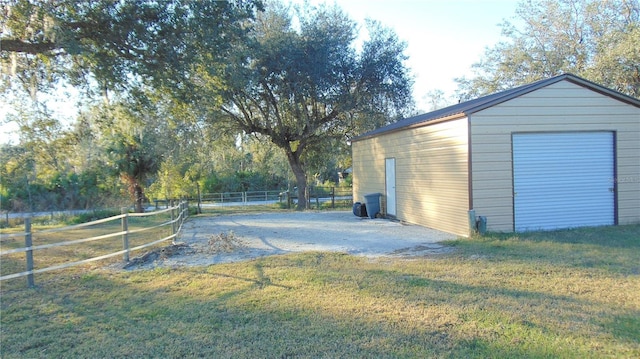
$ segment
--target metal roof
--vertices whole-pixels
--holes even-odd
[[[565,80],[640,108],[640,100],[623,94],[599,85],[577,76],[570,74],[563,74],[548,79],[542,80],[518,87],[457,104],[424,114],[408,118],[402,119],[394,123],[363,134],[352,139],[351,142],[362,140],[383,134],[413,127],[427,126],[432,122],[436,122],[440,119],[464,117],[520,96],[561,81]]]

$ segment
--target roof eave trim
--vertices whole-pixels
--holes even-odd
[[[636,107],[640,107],[640,100],[636,98],[632,97],[620,92],[608,88],[598,84],[582,78],[575,76],[568,76],[566,80],[577,85],[584,87],[601,94],[631,105]]]
[[[459,113],[439,118],[417,123],[409,125],[391,130],[379,133],[375,133],[370,135],[365,135],[354,137],[351,141],[352,143],[364,140],[394,133],[407,130],[423,127],[430,126],[434,124],[455,120],[468,117],[468,113],[464,112]]]

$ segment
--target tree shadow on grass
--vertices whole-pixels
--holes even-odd
[[[75,276],[71,275],[48,282],[44,279],[37,289],[11,292],[3,298],[2,311],[3,357],[163,357],[167,358],[190,357],[244,358],[331,357],[579,357],[594,354],[589,346],[580,346],[581,317],[583,308],[597,311],[599,304],[572,297],[490,285],[467,284],[462,277],[456,281],[437,279],[415,271],[421,266],[407,267],[402,263],[393,268],[342,254],[322,253],[305,253],[258,259],[250,262],[203,267],[126,272],[94,272]],[[555,318],[556,322],[574,319],[577,330],[549,323],[552,314],[545,311],[547,305],[557,305],[567,318]],[[617,312],[617,316],[603,318],[628,322],[629,313]],[[624,330],[614,338],[630,338]],[[586,319],[601,320],[593,315]]]
[[[640,310],[634,309],[632,304],[618,306],[604,299],[570,293],[557,295],[550,291],[526,289],[526,283],[520,288],[489,280],[484,284],[464,284],[459,277],[454,281],[430,278],[424,275],[409,274],[403,271],[374,269],[366,272],[358,286],[361,292],[376,298],[395,298],[411,306],[445,306],[460,319],[454,323],[460,332],[473,334],[469,337],[463,336],[459,339],[465,351],[474,348],[497,357],[576,357],[595,355],[588,347],[594,343],[609,342],[628,353],[640,353]],[[382,286],[378,283],[393,283],[393,286]],[[588,283],[583,289],[589,290]]]

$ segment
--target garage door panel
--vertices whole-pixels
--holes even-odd
[[[588,188],[592,196],[599,193],[609,194],[613,187],[612,181],[608,178],[602,178],[599,180],[592,178],[584,178],[578,187],[576,183],[568,180],[563,180],[549,179],[553,176],[548,177],[538,177],[537,180],[541,181],[554,181],[546,185],[534,186],[525,186],[519,185],[516,189],[516,193],[519,194],[531,193],[533,195],[540,195],[542,192],[552,194],[563,194],[567,196],[573,194],[581,197],[585,196],[585,188]]]
[[[608,190],[601,190],[597,192],[591,192],[590,196],[585,196],[583,192],[580,192],[574,188],[570,190],[564,190],[560,189],[546,190],[541,194],[542,190],[517,191],[515,196],[520,198],[521,204],[528,205],[532,207],[536,205],[544,205],[546,204],[556,206],[562,205],[568,208],[576,207],[574,205],[603,201],[608,201],[611,197],[611,192]],[[529,197],[528,202],[523,203],[525,195]]]
[[[569,133],[513,134],[514,211],[515,231],[564,228],[594,225],[609,225],[615,223],[614,196],[612,179],[614,171],[614,137],[612,132],[573,132]]]

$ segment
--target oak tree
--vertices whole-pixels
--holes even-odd
[[[371,120],[392,121],[411,108],[411,80],[405,65],[404,45],[392,31],[372,21],[368,25],[369,38],[362,44],[362,49],[357,49],[358,27],[339,7],[312,8],[308,4],[294,15],[290,8],[272,2],[265,12],[259,15],[248,35],[249,39],[245,45],[236,49],[235,56],[224,70],[224,87],[221,93],[223,103],[221,107],[227,123],[248,134],[255,133],[267,138],[284,152],[297,182],[298,196],[298,210],[306,207],[307,176],[304,160],[306,154],[319,150],[332,140],[339,139],[346,142],[348,137],[368,127],[372,128]]]

